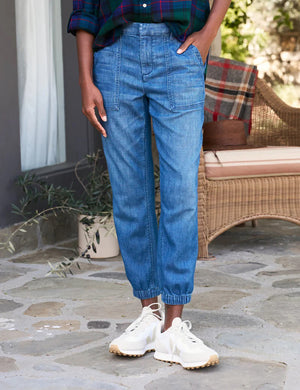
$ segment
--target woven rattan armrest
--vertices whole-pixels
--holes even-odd
[[[282,100],[280,98],[266,82],[258,77],[256,84],[256,101],[259,94],[260,99],[263,99],[268,106],[277,114],[280,119],[290,126],[295,126],[296,122],[300,126],[300,108],[293,107],[287,104]]]

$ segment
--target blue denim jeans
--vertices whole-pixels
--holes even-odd
[[[94,53],[94,63],[93,72],[94,82],[102,94],[107,116],[107,123],[100,120],[107,133],[107,139],[101,134],[103,150],[106,160],[113,193],[113,215],[118,239],[127,277],[132,286],[134,296],[141,299],[151,298],[161,294],[162,301],[172,305],[189,303],[194,285],[194,275],[198,250],[197,198],[198,171],[202,141],[205,90],[204,77],[205,65],[196,46],[192,45],[182,54],[175,53],[181,44],[164,23],[147,23],[131,22],[124,27],[122,36],[114,43]],[[155,194],[153,162],[151,148],[151,115],[159,158],[160,178],[161,213],[158,227],[155,211]]]

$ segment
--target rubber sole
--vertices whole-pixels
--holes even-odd
[[[147,350],[143,353],[127,353],[120,351],[119,347],[116,345],[111,345],[109,348],[109,352],[110,352],[117,355],[121,356],[134,357],[140,357],[145,355],[145,353],[150,352],[156,351],[153,349],[149,349]]]
[[[168,363],[172,363],[181,364],[183,368],[190,370],[192,370],[217,365],[215,364],[219,364],[219,357],[216,355],[212,355],[206,363],[202,364],[197,364],[194,366],[189,366],[185,365],[179,361],[175,361],[168,358],[164,359],[166,358],[160,357],[163,355],[157,354],[156,353],[156,357],[154,354],[154,358],[158,360],[163,361]]]

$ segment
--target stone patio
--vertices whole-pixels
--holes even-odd
[[[140,302],[132,296],[131,288],[125,276],[121,257],[89,261],[80,258],[81,269],[73,268],[74,274],[62,279],[54,275],[45,277],[49,269],[48,261],[55,263],[72,254],[72,248],[76,247],[76,240],[66,241],[55,245],[50,242],[44,248],[0,260],[0,279],[2,287],[0,294],[0,389],[27,390],[82,390],[160,389],[241,390],[299,390],[300,383],[300,227],[285,221],[266,219],[257,221],[257,227],[253,229],[249,221],[245,227],[235,227],[218,237],[208,248],[217,258],[213,261],[197,261],[194,295],[190,304],[186,305],[183,317],[192,321],[194,333],[220,354],[220,363],[216,366],[188,372],[178,365],[173,365],[155,360],[152,352],[139,359],[114,356],[108,352],[108,345],[111,339],[120,333],[140,312]]]

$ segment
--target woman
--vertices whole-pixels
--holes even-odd
[[[79,80],[82,96],[82,112],[100,133],[113,193],[113,213],[118,239],[127,277],[133,287],[133,295],[141,300],[143,309],[140,315],[126,330],[123,334],[111,342],[109,348],[110,352],[126,356],[142,356],[148,351],[155,350],[154,358],[179,363],[185,368],[197,368],[216,364],[219,360],[218,354],[190,332],[191,322],[181,320],[183,306],[191,300],[198,248],[197,201],[197,183],[204,113],[205,86],[204,82],[209,48],[218,30],[230,4],[230,0],[215,0],[211,11],[208,0],[168,0],[164,1],[144,0],[73,0],[73,9],[68,24],[68,32],[76,35],[79,69]],[[161,213],[158,227],[155,211],[153,162],[151,151],[151,117],[159,156]],[[164,314],[158,301],[159,294],[165,305]],[[96,106],[100,117],[98,121],[95,111]]]

